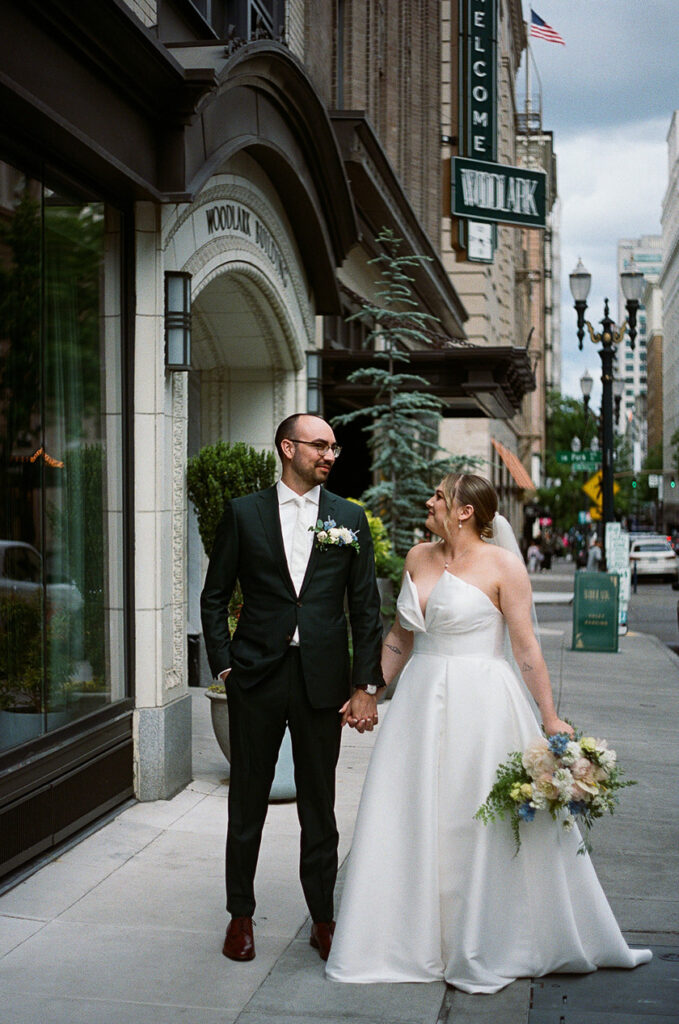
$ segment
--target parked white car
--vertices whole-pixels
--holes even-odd
[[[652,537],[648,537],[632,538],[630,545],[630,567],[633,572],[636,565],[637,576],[661,576],[673,582],[679,578],[679,558],[668,540],[662,536]]]
[[[30,598],[39,596],[43,585],[43,568],[41,554],[31,545],[21,541],[0,540],[0,597]],[[59,607],[72,612],[79,612],[83,605],[83,598],[75,583],[67,578],[59,579],[48,574],[46,581],[46,594],[48,602],[53,602],[55,607]]]

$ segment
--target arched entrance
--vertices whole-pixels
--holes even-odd
[[[271,450],[277,424],[293,410],[305,408],[305,353],[314,343],[315,313],[299,252],[280,200],[266,176],[245,154],[240,154],[211,179],[193,204],[166,226],[166,266],[174,255],[177,267],[192,274],[192,364],[186,397],[187,456],[195,454],[208,443],[242,441],[261,450]],[[189,506],[186,562],[188,634],[201,633],[199,599],[206,565],[193,510]]]

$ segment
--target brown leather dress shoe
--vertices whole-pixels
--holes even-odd
[[[335,926],[335,921],[329,923],[319,922],[312,924],[310,939],[310,945],[319,951],[319,955],[322,960],[327,961],[330,952]]]
[[[228,925],[222,952],[224,956],[235,961],[248,961],[255,958],[255,949],[253,935],[253,922],[251,917],[233,917]]]

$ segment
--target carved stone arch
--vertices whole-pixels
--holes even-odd
[[[274,372],[298,372],[304,367],[305,349],[311,341],[300,329],[301,325],[264,272],[254,264],[241,259],[223,258],[217,262],[213,261],[196,273],[190,261],[182,268],[193,274],[194,364],[196,369],[207,369],[222,364],[235,364],[233,349],[222,343],[201,306],[201,296],[211,286],[216,287],[221,281],[222,287],[241,296],[258,328],[258,336],[267,353],[269,365]],[[208,351],[211,367],[206,365],[205,355],[199,350],[203,343]]]
[[[342,157],[326,110],[300,62],[283,46],[267,39],[245,45],[225,59],[222,46],[214,57],[218,87],[199,104],[197,117],[185,134],[186,196],[194,199],[211,176],[239,151],[244,150],[263,168],[285,205],[319,313],[337,313],[341,310],[335,271],[359,236],[356,215]]]

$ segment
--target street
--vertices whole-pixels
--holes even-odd
[[[628,614],[628,627],[630,631],[646,633],[655,636],[666,644],[679,644],[679,629],[677,621],[677,605],[679,601],[679,592],[672,589],[671,584],[652,580],[643,580],[638,583],[637,593],[632,592]],[[531,576],[534,593],[572,593],[574,571],[571,563],[558,560],[553,563],[554,569]],[[556,604],[539,604],[538,609],[538,622],[545,626],[572,621],[572,605]]]

